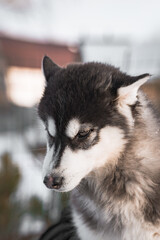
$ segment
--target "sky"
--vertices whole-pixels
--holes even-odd
[[[22,0],[24,1],[17,0],[13,0],[18,3],[16,8],[12,5],[8,5],[5,0],[0,0],[0,32],[4,32],[11,35],[44,40],[47,39],[56,40],[64,42],[77,42],[83,38],[88,36],[95,37],[107,36],[126,37],[132,40],[141,42],[149,40],[160,35],[160,13],[159,15],[160,4],[160,0],[90,0]]]

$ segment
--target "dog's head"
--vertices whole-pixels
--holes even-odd
[[[47,151],[43,167],[43,179],[48,188],[52,188],[58,191],[69,191],[76,187],[80,182],[84,178],[91,172],[107,164],[115,164],[118,158],[123,151],[127,142],[127,136],[134,127],[132,108],[137,102],[137,92],[139,88],[148,78],[150,74],[146,74],[136,77],[131,77],[121,72],[112,66],[98,63],[91,63],[70,65],[65,68],[61,68],[51,61],[48,57],[44,57],[43,62],[43,69],[46,80],[46,87],[42,98],[39,105],[39,115],[45,126],[47,137]]]

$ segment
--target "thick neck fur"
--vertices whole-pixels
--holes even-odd
[[[116,231],[120,232],[126,224],[135,219],[142,225],[156,226],[159,222],[160,218],[160,158],[160,150],[159,146],[160,138],[159,130],[157,121],[152,109],[142,94],[140,94],[138,103],[133,110],[133,115],[135,120],[134,127],[131,131],[125,150],[116,162],[116,164],[110,165],[106,164],[103,168],[97,170],[89,174],[73,192],[72,201],[77,212],[82,215],[83,220],[87,223],[89,227],[95,229],[97,225],[97,230],[103,229],[103,231],[108,231],[108,229],[116,229]],[[106,225],[104,230],[104,221]]]

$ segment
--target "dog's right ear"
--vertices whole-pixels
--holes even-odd
[[[61,68],[53,62],[48,56],[44,56],[43,60],[42,61],[42,70],[44,74],[46,81],[47,83],[48,81],[50,76],[53,75],[54,75],[55,72],[59,69]]]

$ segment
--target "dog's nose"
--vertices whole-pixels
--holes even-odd
[[[60,189],[60,188],[62,185],[64,178],[63,177],[59,177],[55,176],[56,177],[52,176],[47,176],[43,179],[45,180],[43,181],[46,186],[51,189]]]

